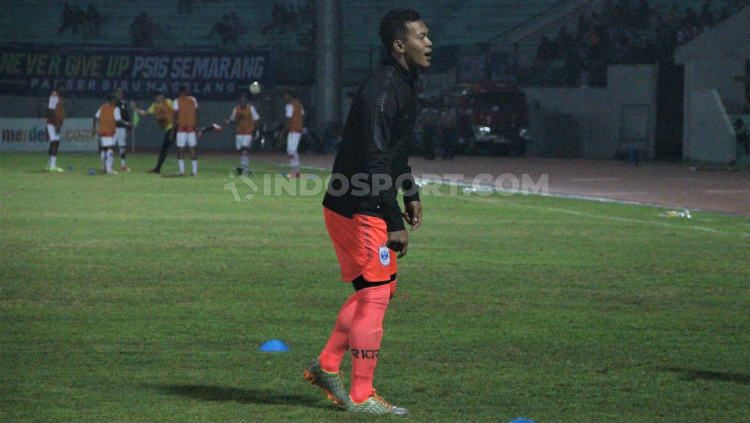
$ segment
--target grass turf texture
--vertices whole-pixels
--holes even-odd
[[[202,158],[199,177],[171,178],[143,173],[154,163],[154,156],[132,156],[130,174],[88,176],[85,169],[98,166],[95,155],[61,155],[60,166],[74,168],[62,174],[43,174],[46,155],[4,154],[0,158],[0,326],[0,421],[383,421],[334,410],[316,389],[303,382],[302,370],[321,349],[350,287],[340,283],[335,255],[323,225],[319,196],[259,195],[249,201],[235,202],[226,188],[236,157]],[[425,197],[425,226],[413,234],[409,255],[400,263],[400,296],[390,306],[376,383],[379,393],[412,411],[403,421],[507,421],[520,415],[539,421],[741,421],[750,415],[748,284],[748,219],[696,212],[691,220],[660,218],[663,209],[539,197],[458,195]],[[260,342],[273,338],[286,339],[293,351],[285,354],[257,353]],[[272,164],[255,164],[256,179],[283,171]],[[164,171],[176,171],[171,160]]]

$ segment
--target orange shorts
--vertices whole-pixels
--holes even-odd
[[[396,252],[386,247],[387,237],[387,226],[383,219],[367,215],[355,214],[352,218],[348,218],[324,207],[324,216],[327,229],[334,246],[341,269],[342,280],[350,282],[361,276],[368,282],[384,282],[396,280],[397,266]]]

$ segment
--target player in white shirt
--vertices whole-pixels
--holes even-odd
[[[303,107],[293,90],[288,90],[285,94],[284,98],[287,103],[285,107],[285,118],[286,116],[285,131],[288,133],[287,138],[287,153],[290,159],[290,163],[291,171],[288,176],[294,178],[300,178],[300,167],[298,149],[301,136],[304,129],[303,120],[305,112]]]
[[[57,83],[54,90],[49,97],[47,113],[46,114],[46,125],[48,138],[50,143],[48,165],[46,169],[50,172],[63,172],[63,169],[56,166],[56,161],[59,144],[61,140],[61,131],[65,116],[64,98],[63,98],[65,83]]]

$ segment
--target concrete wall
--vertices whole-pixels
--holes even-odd
[[[553,156],[564,150],[570,156],[597,159],[612,159],[618,151],[624,152],[632,142],[648,157],[653,157],[655,144],[657,67],[653,65],[643,65],[631,66],[619,65],[610,67],[608,71],[608,86],[604,88],[526,88],[530,114],[530,133],[535,142],[530,147],[530,155]],[[560,115],[570,117],[577,130],[573,137],[556,137],[554,128],[549,128],[560,122]],[[567,148],[560,143],[578,143],[579,147]],[[632,133],[638,133],[638,139],[633,138]]]
[[[750,59],[750,7],[747,7],[723,22],[707,31],[691,42],[678,48],[675,54],[675,62],[685,65],[684,116],[683,155],[685,159],[726,163],[736,159],[734,136],[728,137],[726,131],[727,113],[741,113],[746,104],[745,92],[746,76],[746,64]],[[731,146],[728,145],[728,138],[731,138]]]
[[[732,125],[716,89],[707,89],[705,90],[693,90],[691,96],[692,100],[686,113],[691,119],[686,124],[690,135],[686,140],[683,149],[684,158],[689,160],[726,163],[736,160],[736,137]]]
[[[745,66],[750,57],[750,7],[747,7],[719,24],[711,28],[689,43],[678,48],[675,54],[676,63],[685,65],[685,97],[688,101],[690,91],[701,89],[716,89],[720,96],[725,106],[730,113],[738,113],[745,103],[745,81],[739,78],[746,76]]]

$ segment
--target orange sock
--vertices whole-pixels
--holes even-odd
[[[350,395],[355,402],[362,402],[373,394],[373,378],[378,359],[379,350],[383,333],[382,323],[388,306],[391,289],[390,283],[374,287],[366,288],[356,292],[357,300],[357,306],[353,317],[349,334],[349,343],[352,355],[352,375]]]
[[[320,364],[323,370],[334,373],[338,372],[344,355],[349,347],[349,334],[352,321],[357,305],[356,297],[357,293],[355,291],[347,300],[340,309],[336,323],[334,328],[325,347],[319,357]]]

